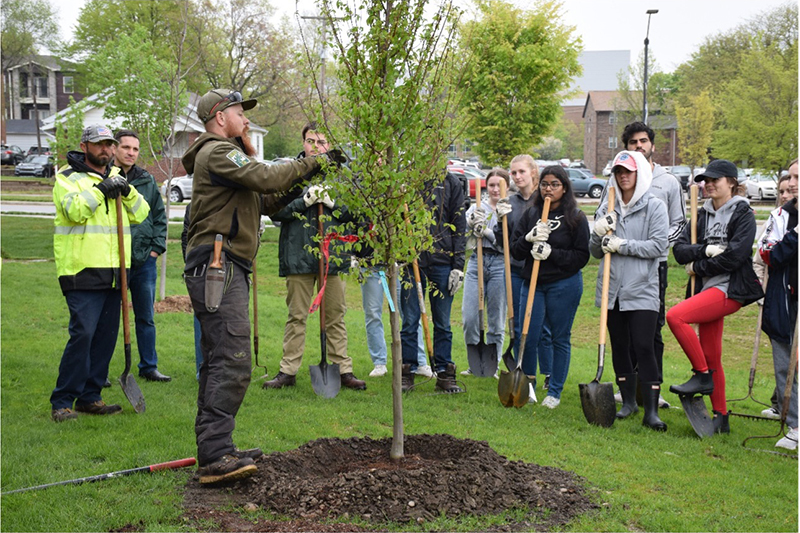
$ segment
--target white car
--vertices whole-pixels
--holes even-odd
[[[170,203],[176,203],[191,199],[192,191],[193,177],[192,175],[173,177],[170,185],[169,196]],[[165,197],[167,194],[166,189],[167,183],[165,182],[161,187],[161,192]]]
[[[771,199],[777,198],[777,183],[775,177],[771,175],[754,173],[745,181],[746,195],[749,198],[756,198],[760,200]]]
[[[602,175],[606,177],[610,177],[611,173],[612,166],[612,161],[608,161],[607,165],[603,168],[602,173]]]

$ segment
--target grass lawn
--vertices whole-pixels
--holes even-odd
[[[573,330],[572,366],[559,409],[551,411],[538,405],[506,410],[498,401],[496,380],[465,377],[466,395],[434,395],[432,383],[404,398],[405,433],[441,433],[488,442],[499,453],[513,459],[571,470],[584,477],[601,508],[568,524],[565,531],[798,531],[798,461],[742,447],[744,437],[778,433],[778,423],[731,417],[731,434],[699,440],[680,409],[660,413],[670,430],[663,435],[641,427],[641,414],[606,429],[589,425],[582,414],[577,383],[590,381],[595,374],[599,315],[593,303],[598,263],[593,260],[584,271],[585,289]],[[49,396],[55,384],[60,357],[67,339],[68,311],[58,286],[53,259],[51,220],[2,216],[2,331],[1,389],[2,469],[0,480],[3,491],[137,467],[196,455],[193,427],[196,396],[192,319],[190,314],[157,314],[159,369],[174,378],[168,385],[137,380],[147,401],[147,412],[136,415],[115,380],[124,367],[122,338],[110,366],[114,386],[103,393],[105,401],[123,405],[123,415],[106,418],[84,416],[61,425],[51,422]],[[255,369],[253,382],[239,413],[234,438],[239,447],[261,446],[267,452],[290,450],[315,438],[352,436],[391,437],[392,413],[389,378],[366,378],[372,366],[367,352],[359,287],[352,279],[347,287],[349,352],[354,360],[356,375],[369,381],[367,392],[344,390],[332,401],[314,395],[306,368],[320,359],[317,315],[309,320],[305,360],[294,389],[277,391],[261,390],[263,369]],[[182,490],[192,468],[2,496],[2,531],[108,531],[126,527],[141,531],[191,531],[181,517]],[[277,371],[286,312],[284,281],[277,276],[277,229],[268,229],[258,257],[260,359],[273,375]],[[723,346],[729,399],[746,395],[758,306],[751,305],[727,319]],[[665,328],[665,386],[688,379],[690,366],[671,333]],[[166,294],[185,295],[177,225],[170,226]],[[767,402],[774,385],[768,338],[762,337],[754,391],[756,398]],[[453,307],[454,359],[460,370],[467,367],[461,325],[461,292]],[[671,263],[668,306],[682,300],[685,283],[683,268]],[[476,530],[475,523],[436,522],[406,526],[408,531]],[[737,410],[757,414],[762,407],[749,400],[735,405]],[[771,451],[777,438],[756,441],[755,446]],[[609,360],[604,381],[614,380]],[[677,397],[665,391],[664,396],[677,404]]]

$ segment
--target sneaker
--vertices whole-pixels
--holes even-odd
[[[622,404],[623,402],[622,396],[620,391],[618,389],[617,391],[614,395],[615,404],[616,403]]]
[[[68,408],[63,408],[59,409],[52,409],[51,416],[54,422],[62,422],[67,420],[76,419],[78,418],[76,413],[72,409]]]
[[[560,399],[548,395],[542,402],[542,406],[552,409],[554,409],[559,406],[560,402]]]
[[[122,407],[116,404],[106,405],[104,401],[100,400],[95,402],[87,404],[75,404],[75,411],[88,414],[97,415],[112,415],[122,413]]]
[[[777,408],[773,407],[768,408],[761,411],[761,416],[769,419],[780,420],[780,414]]]
[[[543,385],[543,390],[547,390],[549,389],[550,375],[545,375],[545,377]]]
[[[658,403],[659,408],[662,409],[668,409],[672,406],[659,394]]]
[[[467,369],[460,372],[460,375],[465,376],[470,376],[473,374],[470,368],[467,368]]]
[[[789,432],[782,438],[776,443],[775,447],[783,448],[787,450],[796,450],[798,446],[798,428],[791,428]]]
[[[223,456],[214,462],[202,467],[198,468],[199,482],[205,484],[244,478],[251,476],[257,469],[252,458],[248,457],[243,457],[239,458],[231,454]]]
[[[432,368],[428,365],[423,365],[425,366],[420,366],[416,369],[415,373],[422,376],[427,377],[429,378],[433,376]]]
[[[494,379],[499,380],[499,374],[500,370],[499,369],[493,374]]]
[[[373,370],[369,373],[369,377],[381,377],[387,374],[387,366],[385,365],[375,365]]]
[[[529,383],[529,396],[528,403],[534,404],[537,403],[537,399],[533,383]]]

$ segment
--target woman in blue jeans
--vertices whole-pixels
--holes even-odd
[[[520,296],[523,301],[527,301],[530,285],[530,276],[534,260],[540,261],[539,272],[527,340],[535,346],[538,342],[544,326],[548,328],[552,336],[553,356],[551,376],[546,398],[542,401],[542,405],[552,409],[559,405],[561,395],[568,373],[571,355],[571,330],[576,311],[582,295],[583,286],[581,270],[589,260],[589,227],[585,215],[577,206],[570,181],[564,169],[559,166],[549,166],[542,171],[537,190],[533,194],[533,206],[524,213],[515,228],[510,245],[512,255],[519,260],[525,260],[524,274],[529,278],[524,281]],[[535,363],[524,357],[523,370],[531,381],[535,376]],[[540,221],[545,197],[550,199],[550,209],[547,223]]]
[[[505,288],[504,258],[502,248],[502,241],[496,242],[494,230],[497,223],[496,206],[500,198],[500,181],[509,184],[509,174],[504,169],[494,168],[486,176],[486,186],[489,198],[478,211],[474,203],[467,211],[467,229],[470,236],[467,247],[481,246],[483,254],[484,310],[488,327],[485,342],[496,345],[498,361],[502,355],[507,306]],[[480,339],[479,334],[481,327],[478,310],[478,273],[477,256],[473,255],[468,264],[465,278],[462,311],[464,337],[467,345],[477,345]]]

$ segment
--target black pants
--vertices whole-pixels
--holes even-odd
[[[618,303],[614,309],[608,311],[608,327],[612,348],[612,357],[614,369],[617,376],[635,373],[637,363],[638,369],[639,381],[645,383],[661,383],[661,378],[655,356],[653,340],[658,318],[658,312],[645,310],[629,311],[619,311]],[[636,364],[633,359],[632,354],[636,354]]]
[[[663,359],[664,345],[661,331],[665,323],[665,297],[668,284],[667,274],[668,272],[668,265],[666,261],[659,262],[658,270],[659,278],[659,293],[660,303],[657,322],[654,337],[654,349],[656,361],[659,373],[659,381],[663,381]],[[637,368],[637,354],[634,352],[631,357],[634,368]]]
[[[243,400],[251,378],[250,322],[249,317],[249,287],[246,271],[227,260],[228,277],[227,287],[218,310],[214,314],[207,311],[205,304],[205,277],[201,274],[205,269],[203,264],[185,275],[185,281],[195,314],[201,325],[201,346],[203,361],[200,372],[195,429],[198,452],[198,462],[202,467],[233,451],[232,433],[235,427],[235,417]]]

